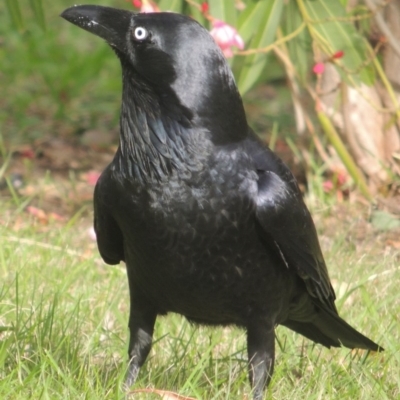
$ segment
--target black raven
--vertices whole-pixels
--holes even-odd
[[[112,8],[86,5],[69,8],[60,15],[76,25],[105,39],[119,57],[122,67],[123,89],[120,122],[120,144],[113,160],[100,177],[94,193],[94,222],[100,254],[107,264],[126,263],[130,294],[130,318],[129,367],[126,380],[127,387],[133,384],[150,350],[156,317],[170,312],[178,313],[195,323],[213,325],[235,325],[246,328],[250,379],[255,399],[260,400],[273,372],[275,351],[275,325],[281,324],[324,346],[359,348],[378,351],[381,347],[358,332],[339,317],[334,303],[335,298],[312,219],[292,174],[281,160],[261,142],[248,126],[241,98],[229,67],[210,34],[194,20],[176,13],[139,14]]]

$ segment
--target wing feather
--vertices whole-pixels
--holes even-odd
[[[118,264],[122,261],[125,261],[123,242],[123,235],[117,223],[107,209],[104,203],[104,199],[108,194],[103,192],[111,191],[107,184],[107,179],[111,179],[107,173],[107,169],[100,178],[96,186],[94,194],[94,226],[98,248],[102,258],[107,264],[114,265]]]
[[[258,192],[256,210],[256,218],[264,233],[266,240],[274,239],[281,252],[284,260],[290,268],[294,268],[301,279],[305,282],[308,292],[331,308],[335,308],[334,304],[335,296],[320,246],[314,223],[302,197],[300,190],[294,177],[286,165],[268,148],[261,145],[256,139],[249,142],[248,152],[252,155],[258,174]]]

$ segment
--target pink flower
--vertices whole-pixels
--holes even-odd
[[[207,14],[209,11],[209,5],[205,0],[201,5],[201,11],[203,14]]]
[[[156,4],[153,1],[149,0],[143,0],[142,3],[140,10],[140,12],[144,13],[148,13],[159,12],[160,10]]]
[[[134,7],[136,8],[140,8],[140,12],[147,13],[157,12],[160,11],[158,7],[153,1],[149,0],[131,0]]]
[[[96,171],[89,171],[84,177],[87,183],[92,186],[95,186],[101,174],[100,172]]]
[[[313,68],[313,72],[318,75],[320,75],[324,72],[325,68],[325,67],[324,63],[320,62],[318,63],[316,63]]]
[[[89,228],[87,232],[90,239],[94,241],[98,240],[97,239],[96,233],[93,226]]]
[[[333,191],[334,187],[333,182],[331,180],[327,180],[322,183],[322,185],[324,192],[329,193]]]
[[[342,51],[338,51],[332,55],[332,59],[339,59],[343,57],[344,56],[344,52]]]
[[[134,7],[139,8],[142,6],[142,2],[139,0],[132,0],[132,3]]]
[[[240,35],[237,33],[236,29],[222,21],[216,19],[213,23],[213,29],[209,32],[221,49],[225,56],[225,57],[229,58],[233,56],[233,53],[231,47],[234,46],[242,50],[244,47],[244,42]]]

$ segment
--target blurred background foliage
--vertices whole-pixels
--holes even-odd
[[[245,103],[251,125],[261,134],[267,134],[273,148],[280,140],[304,161],[306,169],[316,169],[315,165],[323,165],[323,172],[331,176],[331,186],[347,185],[345,189],[358,187],[366,198],[395,196],[399,192],[400,154],[400,137],[399,133],[400,45],[400,0],[208,0],[208,13],[201,12],[202,0],[160,0],[152,2],[164,11],[182,12],[195,18],[208,29],[212,28],[211,19],[218,19],[236,28],[245,43],[245,49],[229,60]],[[99,43],[98,38],[84,34],[59,18],[60,12],[73,5],[73,1],[32,0],[28,1],[7,0],[0,4],[0,54],[2,90],[0,101],[1,134],[8,145],[38,140],[48,135],[83,139],[86,131],[99,130],[99,142],[116,141],[121,87],[119,65],[110,48]],[[134,9],[132,2],[123,0],[84,0],[89,3]]]

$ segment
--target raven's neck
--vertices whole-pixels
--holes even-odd
[[[123,89],[120,122],[120,143],[113,165],[123,177],[144,182],[160,182],[168,180],[171,175],[177,171],[181,174],[191,174],[190,170],[197,170],[201,169],[199,157],[193,158],[193,152],[194,148],[203,135],[197,131],[195,136],[190,122],[191,114],[177,103],[175,99],[167,94],[162,95],[154,93],[149,85],[139,79],[131,72],[123,69]],[[204,143],[199,145],[204,147]]]

